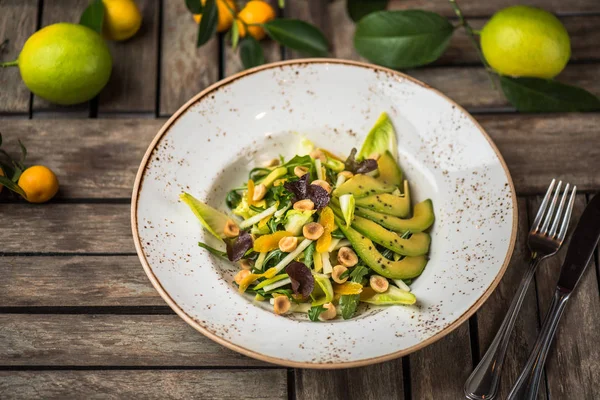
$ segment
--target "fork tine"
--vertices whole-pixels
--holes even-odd
[[[554,215],[553,212],[556,205],[562,184],[562,181],[559,181],[556,188],[552,201],[550,205],[542,226],[540,233],[545,234],[548,232],[548,228],[552,219]]]
[[[577,187],[574,186],[572,191],[566,211],[561,226],[558,236],[558,240],[562,242],[566,235],[568,228],[572,211],[573,209]]]
[[[556,212],[552,226],[550,230],[549,235],[551,237],[555,237],[560,219],[568,194],[570,186],[569,183],[567,183],[563,192],[559,206]]]
[[[536,232],[539,228],[551,195],[555,184],[556,179],[553,179],[550,184],[543,200],[540,206],[537,214],[533,223],[531,232]]]

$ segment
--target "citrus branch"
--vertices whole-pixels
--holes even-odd
[[[18,60],[14,60],[14,61],[2,63],[0,63],[0,67],[3,68],[15,66],[18,66]]]

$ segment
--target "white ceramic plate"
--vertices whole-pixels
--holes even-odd
[[[243,354],[274,363],[295,367],[336,368],[364,365],[391,359],[410,353],[446,335],[475,312],[497,285],[510,259],[516,235],[517,210],[514,188],[504,161],[485,132],[465,110],[434,89],[400,73],[370,65],[340,60],[317,59],[282,62],[246,71],[215,84],[189,101],[166,123],[151,144],[141,164],[133,191],[132,226],[138,254],[147,275],[166,302],[189,324],[212,339]],[[231,282],[237,267],[208,254],[196,245],[198,241],[211,241],[191,212],[177,197],[184,190],[225,211],[224,198],[229,189],[245,181],[250,168],[279,154],[293,156],[300,132],[320,146],[346,156],[352,147],[357,147],[383,110],[392,118],[398,136],[400,163],[407,175],[415,201],[432,198],[436,215],[429,262],[423,274],[411,286],[419,301],[416,306],[372,309],[351,320],[315,323],[292,317],[279,317],[236,291]]]

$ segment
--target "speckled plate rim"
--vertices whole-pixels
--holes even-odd
[[[405,356],[432,344],[450,333],[463,323],[477,311],[489,297],[501,280],[507,268],[513,253],[517,236],[518,216],[517,199],[513,181],[507,166],[501,154],[495,144],[485,130],[464,108],[436,89],[410,76],[394,70],[362,62],[327,58],[308,58],[283,61],[267,64],[240,72],[213,84],[192,98],[171,116],[159,131],[150,144],[142,160],[135,179],[132,196],[131,207],[131,221],[133,237],[136,251],[146,274],[154,287],[163,299],[181,318],[195,329],[212,340],[230,349],[247,356],[263,361],[288,367],[320,369],[333,369],[359,367],[387,361]],[[321,363],[299,362],[268,356],[245,348],[230,342],[198,324],[193,318],[188,315],[166,291],[152,271],[141,246],[137,217],[139,194],[150,157],[159,142],[177,120],[193,105],[207,95],[241,78],[263,71],[289,65],[300,65],[302,64],[333,64],[354,66],[393,74],[410,81],[442,97],[462,111],[479,130],[497,156],[504,171],[510,188],[513,211],[513,219],[509,246],[502,267],[495,278],[484,292],[471,307],[453,322],[431,337],[417,344],[402,350],[385,355],[351,362]]]

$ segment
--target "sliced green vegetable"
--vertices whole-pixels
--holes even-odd
[[[335,172],[339,172],[344,171],[345,167],[344,163],[340,161],[330,157],[327,157],[325,164],[326,167],[334,171]]]
[[[306,136],[302,136],[302,138],[300,142],[299,143],[297,151],[297,156],[305,156],[310,154],[315,148],[315,146],[313,142],[309,140]]]
[[[289,253],[274,267],[276,272],[280,272],[284,268],[304,251],[313,241],[308,239],[305,239],[299,244],[295,250]]]
[[[287,278],[283,278],[283,279],[265,286],[263,288],[265,292],[266,293],[291,283],[291,280],[288,276]]]
[[[400,289],[394,286],[389,286],[388,290],[383,293],[377,293],[367,287],[360,296],[360,301],[376,305],[383,305],[406,304],[408,305],[416,303],[416,296],[410,292]]]
[[[339,197],[339,202],[342,213],[347,227],[351,224],[354,219],[355,201],[353,194],[346,194]]]
[[[187,193],[180,194],[180,199],[189,206],[192,211],[196,216],[207,231],[220,240],[221,240],[225,237],[224,232],[224,228],[227,222],[230,218],[225,214],[217,210],[192,196],[191,194]]]
[[[355,210],[357,215],[366,218],[379,224],[384,227],[397,232],[421,232],[427,229],[433,224],[435,219],[432,201],[428,199],[415,205],[414,210],[413,217],[408,219],[403,219],[359,207]]]
[[[245,220],[239,225],[240,229],[246,229],[259,222],[264,218],[265,218],[273,214],[277,211],[277,206],[273,205],[264,211]]]
[[[304,253],[304,263],[308,268],[312,268],[313,263],[313,259],[315,251],[315,244],[313,241],[306,249]]]
[[[284,224],[285,230],[291,233],[295,236],[300,236],[302,233],[302,229],[304,225],[312,221],[312,217],[315,212],[314,210],[290,210],[286,212]]]
[[[267,252],[260,252],[255,262],[254,267],[254,268],[258,270],[262,270],[267,254]]]
[[[287,173],[287,169],[284,165],[280,167],[276,168],[269,173],[265,178],[257,182],[257,184],[262,184],[266,186],[267,188],[271,187],[274,181],[286,175]]]
[[[285,273],[274,276],[273,278],[267,279],[264,280],[253,287],[253,290],[257,290],[274,283],[282,280],[288,277],[289,276]]]
[[[404,184],[404,195],[399,195],[392,193],[383,193],[369,196],[358,199],[356,199],[356,206],[369,209],[377,212],[402,218],[406,217],[410,214],[411,206],[411,198],[408,183],[405,179]]]
[[[347,194],[352,194],[356,199],[381,193],[391,193],[397,188],[391,185],[387,185],[369,175],[359,174],[355,175],[333,191],[333,195],[337,197]]]
[[[368,134],[357,156],[358,161],[369,157],[374,154],[381,155],[388,151],[390,152],[395,161],[398,157],[398,148],[396,134],[392,123],[387,114],[384,111],[380,116],[371,130]]]
[[[228,260],[227,253],[223,251],[221,251],[202,242],[198,242],[198,246],[205,249],[215,256],[218,256]]]
[[[322,180],[323,180],[323,174],[322,163],[320,159],[315,159],[314,162],[314,164],[316,172],[317,179]]]
[[[387,184],[397,186],[402,186],[403,182],[403,175],[402,171],[390,152],[387,151],[381,155],[377,161],[378,167],[379,175],[378,179]]]
[[[316,284],[312,294],[314,300],[312,303],[313,306],[318,306],[332,301],[334,295],[333,288],[329,276],[320,274],[314,274],[315,283],[318,283]]]

